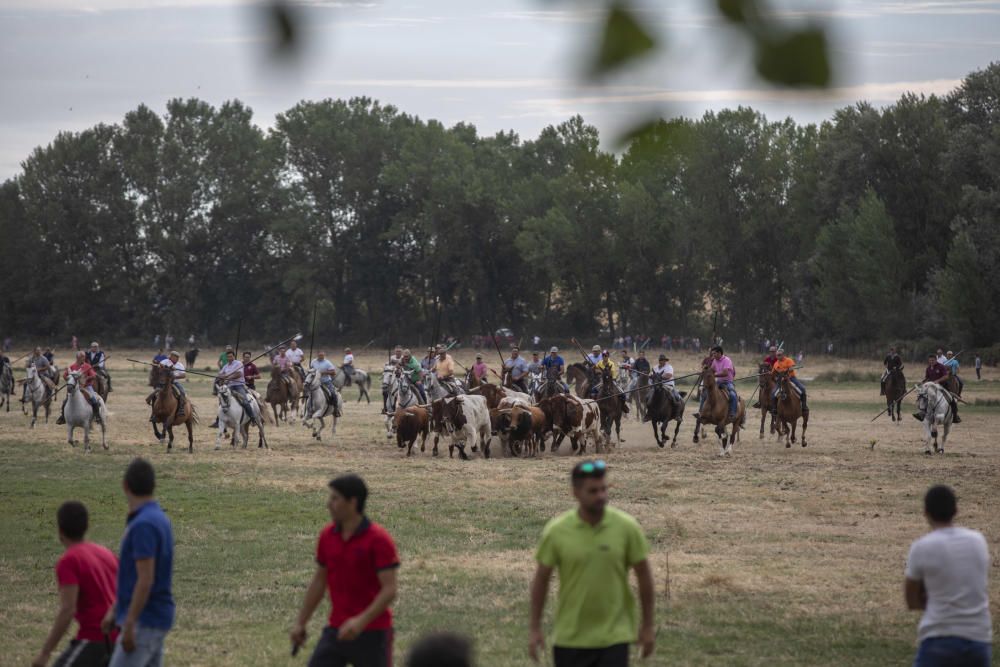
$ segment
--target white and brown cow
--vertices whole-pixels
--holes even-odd
[[[435,432],[433,454],[437,455],[437,447],[440,436],[445,435],[451,438],[449,445],[449,457],[453,457],[454,449],[458,447],[460,458],[468,460],[465,450],[466,445],[471,445],[471,451],[476,452],[481,446],[484,457],[489,458],[490,454],[489,448],[491,435],[490,416],[485,397],[474,395],[462,395],[435,400],[431,405],[431,427]]]
[[[552,451],[557,451],[563,439],[568,436],[573,450],[581,454],[585,451],[588,438],[594,440],[595,450],[600,451],[602,436],[600,429],[600,412],[596,401],[561,394],[541,400],[537,406],[544,414],[546,423],[544,428],[552,431],[554,436]]]

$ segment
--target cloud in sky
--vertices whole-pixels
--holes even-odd
[[[1000,0],[916,1],[774,0],[775,10],[788,22],[820,21],[829,28],[834,56],[838,57],[836,87],[822,93],[775,90],[756,81],[747,46],[700,0],[632,0],[632,4],[659,34],[665,51],[635,70],[599,86],[580,78],[602,11],[598,3],[552,3],[546,0],[495,0],[489,4],[459,0],[296,0],[304,21],[305,50],[298,69],[272,67],[264,56],[269,35],[252,0],[0,0],[0,179],[14,175],[35,146],[47,144],[60,130],[78,131],[99,122],[114,123],[141,103],[160,111],[171,97],[199,97],[215,105],[238,96],[253,105],[257,122],[268,127],[276,115],[303,99],[367,95],[421,117],[474,122],[484,133],[510,129],[530,138],[546,125],[580,112],[606,134],[636,115],[665,111],[692,115],[739,104],[752,105],[773,116],[791,115],[801,122],[819,121],[860,98],[887,104],[905,91],[944,94],[969,72],[988,64],[1000,45]]]

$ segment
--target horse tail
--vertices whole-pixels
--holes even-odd
[[[365,383],[366,389],[371,389],[371,374],[366,374],[365,379]]]

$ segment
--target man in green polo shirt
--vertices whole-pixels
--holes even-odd
[[[641,528],[633,517],[608,505],[605,461],[581,461],[573,467],[571,476],[573,492],[579,506],[550,520],[544,529],[536,554],[538,565],[532,585],[529,654],[537,662],[544,643],[541,625],[542,615],[553,570],[558,569],[560,585],[552,640],[555,667],[627,667],[630,644],[638,639],[642,658],[652,655],[655,639],[653,622],[654,594],[652,571],[647,559],[649,547]],[[642,610],[641,626],[629,583],[628,570],[636,571]]]

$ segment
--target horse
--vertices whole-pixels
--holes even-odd
[[[888,411],[892,421],[898,424],[902,421],[902,415],[901,410],[903,397],[906,393],[906,383],[904,374],[901,368],[893,368],[889,372],[885,382],[885,395]]]
[[[719,456],[729,456],[735,441],[739,439],[739,432],[745,420],[745,405],[742,398],[738,399],[736,416],[729,417],[729,401],[728,394],[718,386],[714,373],[710,367],[705,367],[701,375],[702,391],[707,393],[705,402],[696,419],[694,435],[694,442],[698,443],[702,423],[715,425],[715,432],[720,441],[720,449]],[[732,424],[731,432],[727,436],[726,426]]]
[[[673,401],[670,390],[663,384],[657,384],[651,388],[651,395],[648,403],[643,403],[645,414],[644,420],[650,421],[657,444],[662,448],[670,438],[666,433],[668,423],[672,420],[676,421],[671,448],[677,447],[677,436],[682,423],[685,403]]]
[[[391,438],[396,432],[394,416],[397,411],[419,405],[419,396],[408,377],[404,376],[401,370],[391,365],[387,365],[383,371],[382,389],[383,395],[383,412],[386,420],[385,424],[387,438]]]
[[[770,410],[773,399],[773,395],[775,387],[775,381],[769,364],[765,363],[761,363],[758,368],[759,405],[761,412],[761,416],[759,438],[764,439],[765,423],[768,417],[771,416],[770,427],[770,433],[774,434],[778,432],[776,420]]]
[[[227,429],[232,429],[231,446],[236,447],[237,434],[241,435],[243,448],[247,448],[249,433],[249,425],[255,421],[255,417],[252,413],[245,410],[239,401],[235,400],[229,387],[223,383],[217,382],[216,389],[219,404],[218,413],[218,431],[215,446],[216,450],[220,449],[221,440]],[[263,427],[259,425],[259,448],[266,448],[267,444],[264,435]],[[253,401],[252,397],[249,401]]]
[[[193,424],[197,422],[197,416],[193,404],[189,399],[185,399],[185,410],[183,415],[178,418],[179,399],[174,395],[173,386],[173,374],[169,369],[157,367],[159,375],[157,379],[159,387],[155,392],[155,397],[152,404],[152,427],[157,440],[162,444],[165,436],[169,437],[167,444],[167,452],[171,451],[174,439],[173,430],[174,425],[186,425],[189,443],[189,453],[193,453]],[[158,430],[157,423],[162,423],[164,429],[163,434]]]
[[[647,403],[651,391],[650,387],[649,374],[637,373],[635,377],[627,385],[626,390],[628,392],[628,401],[634,404],[636,412],[636,417],[640,422],[645,419],[647,411]]]
[[[34,427],[37,421],[39,407],[44,406],[45,412],[45,423],[47,424],[49,419],[51,408],[51,396],[47,390],[46,385],[38,374],[37,369],[32,366],[27,368],[27,377],[22,381],[25,387],[25,392],[32,407],[32,417],[30,429]],[[26,404],[21,408],[26,415]]]
[[[798,419],[802,418],[802,435],[801,446],[806,448],[807,444],[805,435],[808,423],[809,411],[802,411],[801,400],[792,383],[788,372],[778,373],[776,382],[778,394],[776,407],[779,426],[779,434],[785,436],[786,448],[791,447],[791,443],[796,442],[796,430]]]
[[[925,434],[925,454],[932,455],[931,445],[933,441],[934,453],[943,453],[954,415],[947,389],[934,382],[926,382],[917,386],[917,397],[916,401],[918,409],[924,412],[925,416],[923,422]],[[940,446],[938,444],[938,425],[943,428]]]
[[[941,386],[955,396],[961,396],[962,388],[957,377],[952,373],[951,373],[945,383]]]
[[[334,386],[333,401],[327,399],[320,378],[315,369],[311,369],[307,372],[304,387],[304,394],[307,398],[307,405],[305,417],[303,423],[307,428],[312,428],[312,436],[318,441],[322,441],[322,432],[325,427],[325,417],[332,416],[331,435],[336,435],[336,424],[343,406],[343,399]],[[315,428],[313,424],[314,420],[319,420],[319,427]]]
[[[621,390],[612,378],[609,367],[602,370],[602,379],[597,398],[601,419],[601,429],[604,435],[606,448],[610,451],[611,443],[611,429],[614,424],[618,444],[624,442],[620,433],[623,410]]]
[[[0,406],[6,406],[6,410],[9,414],[10,410],[11,397],[14,393],[15,384],[11,367],[9,363],[4,363],[2,369],[0,369]]]
[[[95,368],[95,390],[105,403],[107,403],[110,390],[109,385],[110,375],[106,380],[105,375],[106,371],[103,369],[99,369]]]
[[[563,388],[557,376],[554,370],[537,385],[531,393],[532,398],[536,403],[547,398],[563,393]]]
[[[289,422],[289,412],[293,418],[297,414],[300,392],[300,388],[296,377],[292,374],[285,375],[278,366],[271,366],[271,376],[266,389],[265,400],[271,405],[276,427],[279,422],[278,408],[281,408],[280,419]]]
[[[358,403],[364,398],[370,404],[369,390],[371,387],[371,379],[369,374],[365,371],[355,367],[351,376],[351,380],[359,389]],[[338,391],[342,391],[347,382],[347,375],[343,367],[339,367],[333,379],[334,385]]]
[[[462,383],[458,378],[452,378],[451,386],[454,390],[449,390],[448,386],[441,382],[433,371],[426,371],[424,377],[424,387],[429,401],[433,401],[441,398],[451,397],[468,393]]]
[[[84,395],[78,386],[80,371],[70,371],[67,381],[67,397],[63,412],[67,428],[67,442],[75,447],[74,432],[77,427],[82,428],[84,432],[84,452],[90,452],[90,431],[95,418],[94,411],[90,402]],[[108,447],[106,440],[106,427],[108,415],[103,399],[98,397],[102,447],[107,451]]]
[[[590,387],[590,371],[589,367],[580,362],[576,362],[569,365],[566,370],[567,383],[572,386],[577,396],[581,398],[588,398]]]

